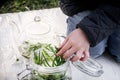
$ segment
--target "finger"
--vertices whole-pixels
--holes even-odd
[[[60,51],[55,55],[60,56],[65,53],[69,48],[70,50],[71,45],[69,41],[65,42],[67,43],[60,49]]]
[[[76,52],[76,49],[73,47],[70,48],[70,49],[66,51],[63,55],[63,58],[66,59],[70,57],[72,57],[70,56]]]
[[[72,58],[71,59],[72,62],[74,62],[78,60],[82,57],[83,53],[83,50],[78,50],[80,51],[77,51],[75,56]]]
[[[84,57],[83,57],[79,60],[83,61],[86,61],[89,57],[89,51],[88,50],[84,52]]]
[[[68,36],[59,47],[60,50],[64,45],[65,45],[68,40]]]

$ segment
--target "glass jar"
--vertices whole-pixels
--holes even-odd
[[[26,68],[26,70],[21,72],[23,73],[19,75],[18,78],[21,77],[20,80],[72,80],[72,76],[71,74],[72,72],[70,67],[70,63],[69,59],[63,64],[58,66],[52,67],[45,67],[38,65],[34,63],[33,59],[28,58],[30,59],[30,66]],[[30,24],[25,25],[26,28],[23,28],[26,30],[21,31],[21,35],[19,40],[20,40],[18,44],[18,46],[19,48],[24,41],[29,41],[35,43],[47,43],[52,44],[58,46],[61,42],[60,38],[61,36],[64,37],[64,35],[60,35],[55,33],[53,30],[54,30],[50,24],[45,24],[43,20],[43,23],[38,15],[37,17],[35,17],[34,21],[29,23]],[[88,59],[88,60],[84,62],[80,61],[72,62],[73,65],[81,71],[89,75],[94,77],[98,77],[102,75],[103,74],[102,65],[98,63],[98,62],[91,58]],[[37,27],[37,33],[36,31],[35,27]],[[40,31],[43,29],[45,31]],[[32,56],[34,55],[30,56],[28,57],[34,57]],[[27,69],[27,71],[29,72],[25,73]]]
[[[72,80],[71,70],[69,61],[66,61],[65,63],[59,66],[53,67],[44,67],[39,65],[33,64],[32,65],[34,66],[32,72],[33,72],[33,76],[35,77],[32,77],[33,79],[34,80],[37,78],[39,79],[37,80]]]
[[[48,67],[40,65],[35,63],[34,59],[32,58],[35,56],[32,56],[30,64],[30,68],[28,70],[32,71],[31,72],[29,76],[22,77],[24,78],[21,80],[72,80],[72,76],[71,78],[72,74],[71,76],[72,72],[70,66],[70,61],[68,58],[67,60],[64,64],[57,66],[52,67],[50,66],[51,67],[47,66]],[[72,63],[76,68],[85,73],[89,75],[94,77],[98,77],[102,75],[103,74],[102,65],[98,63],[98,62],[91,58],[88,58],[88,60],[84,62],[77,60],[79,61],[73,62]],[[43,61],[44,60],[39,58],[39,60]],[[38,55],[42,55],[41,53]],[[49,56],[52,57],[54,56]],[[47,57],[46,59],[48,59]]]

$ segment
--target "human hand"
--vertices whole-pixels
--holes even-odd
[[[60,47],[60,50],[57,54],[57,56],[61,56],[65,59],[70,58],[75,52],[75,56],[73,56],[70,60],[73,62],[79,60],[84,61],[88,59],[89,55],[89,49],[90,45],[87,39],[85,34],[84,33],[81,29],[76,29],[68,35]]]

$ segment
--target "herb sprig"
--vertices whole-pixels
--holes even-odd
[[[25,41],[23,45],[24,45],[23,48],[24,50],[22,55],[27,58],[29,59],[31,57],[29,56],[33,54],[33,59],[35,64],[45,67],[52,67],[59,66],[65,63],[65,61],[62,57],[58,56],[56,56],[56,54],[59,50],[57,47],[51,44],[41,43],[36,43],[34,44],[30,42],[26,41]]]

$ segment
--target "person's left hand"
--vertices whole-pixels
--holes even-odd
[[[89,55],[89,47],[90,45],[87,39],[85,34],[84,33],[81,29],[76,29],[68,35],[65,40],[60,47],[60,50],[57,54],[57,56],[61,56],[65,59],[70,58],[75,52],[75,56],[71,58],[72,63],[73,62],[79,60],[84,61],[88,59]]]

